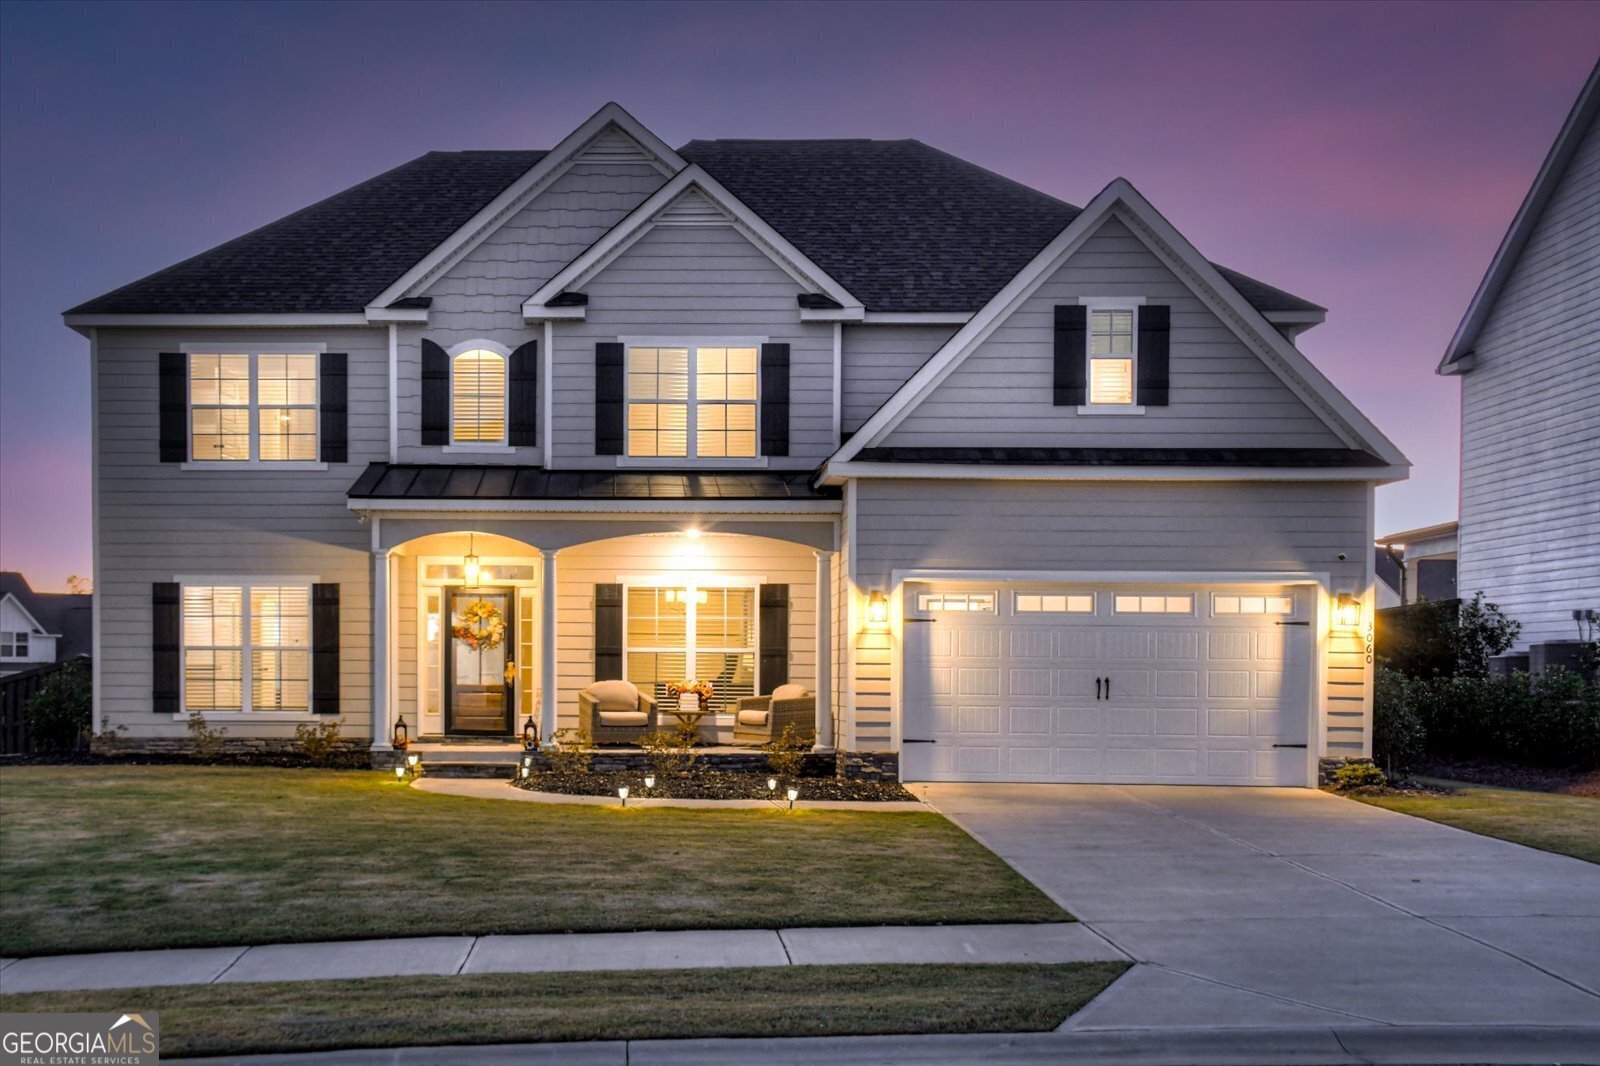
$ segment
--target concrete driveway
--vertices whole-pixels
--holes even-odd
[[[939,784],[916,787],[928,800],[1140,965],[1066,1025],[1073,1030],[1210,1026],[1431,1025],[1600,1025],[1600,866],[1479,836],[1310,790],[1132,786]]]

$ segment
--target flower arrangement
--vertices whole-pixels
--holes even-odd
[[[475,651],[492,650],[503,642],[506,632],[506,624],[503,616],[495,605],[485,600],[477,600],[468,604],[459,614],[460,622],[452,627],[452,636]]]
[[[685,680],[674,680],[667,683],[667,693],[669,698],[675,699],[686,694],[693,694],[698,696],[702,702],[709,701],[713,694],[713,684],[709,681]]]

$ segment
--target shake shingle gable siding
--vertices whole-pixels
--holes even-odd
[[[681,149],[874,312],[976,311],[1077,215],[1079,208],[913,140],[818,140],[776,141],[692,141]],[[547,154],[542,151],[433,152],[236,239],[71,309],[67,314],[357,313]],[[1260,311],[1322,311],[1309,302],[1221,266],[1217,269]],[[410,299],[395,302],[395,308],[425,306]]]

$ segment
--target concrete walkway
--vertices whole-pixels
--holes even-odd
[[[506,781],[487,779],[431,777],[424,776],[415,780],[411,787],[430,793],[479,799],[490,799],[537,803],[621,807],[621,799],[615,796],[590,796],[534,791],[517,787]],[[746,809],[789,810],[788,800],[743,799],[738,800],[652,798],[635,794],[627,800],[627,808],[654,807],[670,807],[704,809]],[[913,812],[930,813],[930,808],[921,801],[838,801],[805,799],[803,793],[793,809],[848,810],[879,812]]]
[[[1230,1026],[1267,1028],[1456,1025],[1600,1026],[1600,866],[1469,833],[1311,790],[1108,786],[952,785],[916,786],[933,805],[1032,880],[1089,927],[1141,963],[1066,1023],[1072,1031]],[[1600,1061],[1598,1031],[1588,1061]]]
[[[1045,963],[1121,960],[1126,956],[1077,923],[906,927],[864,927],[436,937],[49,956],[0,961],[0,992],[7,993],[221,983],[290,981],[422,975],[753,967],[871,963],[898,964],[1032,962]]]

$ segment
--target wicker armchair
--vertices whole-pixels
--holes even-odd
[[[794,725],[805,739],[815,739],[816,696],[797,683],[778,686],[771,695],[741,698],[738,702],[733,737],[733,744],[759,746],[781,736],[786,726]]]
[[[579,729],[587,732],[591,744],[635,744],[643,735],[657,730],[657,711],[654,697],[626,680],[597,681],[578,693]]]

